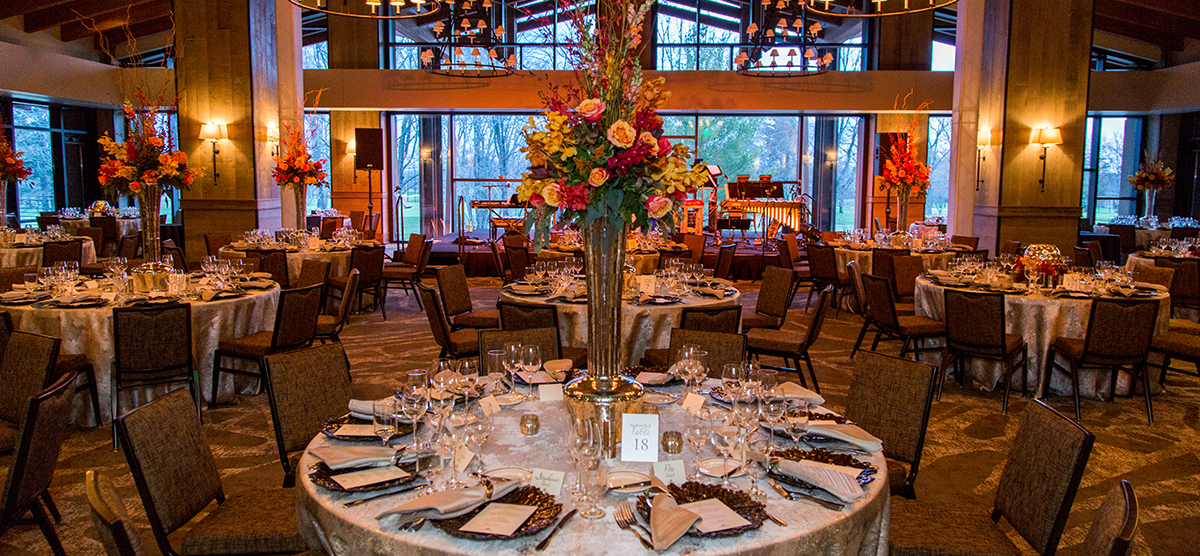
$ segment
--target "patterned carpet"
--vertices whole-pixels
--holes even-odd
[[[1106,491],[1121,478],[1132,480],[1141,504],[1140,554],[1169,555],[1195,553],[1200,536],[1200,379],[1172,374],[1166,393],[1153,399],[1157,425],[1148,427],[1141,398],[1083,402],[1084,425],[1098,436],[1062,542],[1060,554],[1073,555]],[[952,501],[977,506],[982,515],[988,514],[1006,454],[1027,400],[1015,393],[1008,416],[1000,413],[1000,394],[958,387],[951,380],[941,401],[935,402],[916,488],[920,499]],[[82,483],[85,471],[92,468],[115,480],[143,534],[148,549],[155,545],[122,453],[112,451],[109,427],[71,430],[60,457],[51,491],[64,517],[58,529],[68,555],[103,554],[89,517]],[[411,297],[394,292],[388,302],[388,321],[377,314],[356,317],[343,335],[355,380],[387,386],[404,370],[425,365],[438,354],[424,316]],[[204,431],[216,458],[227,495],[236,496],[240,490],[281,485],[282,472],[278,462],[266,396],[259,395],[204,412]],[[828,320],[813,354],[823,393],[832,409],[845,403],[852,363],[847,357],[862,320],[844,311]],[[23,522],[0,535],[0,555],[51,554],[37,526]],[[477,307],[490,305],[498,294],[498,279],[474,278],[470,282]],[[807,322],[802,291],[788,317],[786,329],[802,329]],[[741,282],[744,306],[752,307],[757,295],[758,283]],[[1048,401],[1063,412],[1071,410],[1070,397],[1054,397]],[[1,456],[0,467],[7,470],[12,456]],[[885,353],[896,353],[898,345],[881,345]]]

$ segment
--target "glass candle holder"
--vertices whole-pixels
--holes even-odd
[[[538,416],[535,414],[525,414],[521,416],[520,423],[520,430],[523,435],[534,435],[538,434],[540,426]]]
[[[664,452],[671,454],[677,454],[682,452],[684,440],[681,431],[663,431],[661,438],[661,446]]]

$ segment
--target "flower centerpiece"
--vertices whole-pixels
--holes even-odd
[[[930,186],[928,166],[917,159],[917,149],[913,139],[914,135],[911,131],[907,133],[889,133],[891,141],[889,157],[884,164],[880,182],[880,189],[896,195],[898,212],[897,225],[898,232],[907,230],[909,202],[912,195],[924,193]]]
[[[620,429],[620,415],[640,405],[642,386],[619,375],[622,273],[627,235],[632,226],[647,231],[656,226],[671,226],[675,209],[682,207],[687,195],[708,178],[705,166],[689,164],[689,147],[671,143],[663,137],[663,120],[657,111],[669,98],[662,77],[643,81],[638,52],[644,46],[641,35],[643,19],[654,0],[599,0],[595,18],[581,2],[570,11],[574,37],[567,46],[579,79],[575,85],[553,86],[541,95],[546,109],[524,128],[526,144],[522,149],[530,165],[518,189],[518,199],[533,206],[525,222],[537,250],[548,243],[552,221],[577,223],[582,230],[587,282],[588,324],[588,376],[567,385],[567,403],[576,417],[594,418],[604,427],[606,453],[613,454]]]
[[[1153,159],[1142,163],[1136,173],[1128,178],[1129,183],[1140,191],[1146,191],[1145,216],[1154,215],[1155,198],[1158,191],[1173,186],[1175,179],[1175,173],[1158,156]]]
[[[4,221],[2,226],[7,226],[7,191],[10,184],[14,186],[21,181],[26,179],[32,174],[32,170],[24,164],[23,152],[14,152],[13,146],[4,135],[0,133],[0,220]]]
[[[324,171],[325,159],[312,159],[303,130],[298,128],[288,130],[281,146],[282,150],[280,155],[274,157],[275,166],[272,170],[273,179],[282,189],[289,188],[294,191],[296,202],[296,230],[306,229],[305,223],[307,190],[310,185],[326,186],[327,173]]]

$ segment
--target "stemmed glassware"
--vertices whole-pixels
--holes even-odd
[[[748,436],[745,452],[745,467],[752,480],[752,487],[749,494],[755,498],[760,499],[766,494],[758,486],[759,481],[769,472],[771,464],[771,444],[770,435],[765,435],[758,432],[750,432]]]
[[[396,413],[395,398],[387,398],[380,400],[373,401],[373,414],[374,432],[381,437],[383,446],[387,447],[391,438],[396,432],[396,422],[395,415]]]
[[[770,388],[760,399],[760,412],[769,422],[771,433],[769,437],[769,452],[775,451],[773,445],[777,422],[784,417],[788,408],[788,401],[782,391],[775,388]]]
[[[515,375],[522,365],[522,355],[521,351],[522,345],[519,343],[505,343],[505,355],[504,360],[505,374],[508,381],[508,387],[507,392],[516,393],[515,382]]]
[[[745,379],[745,374],[743,366],[737,363],[726,363],[723,367],[721,377],[724,389],[727,395],[731,394],[733,390],[740,388]]]
[[[542,364],[542,359],[539,345],[525,345],[521,347],[521,367],[527,374],[528,392],[524,399],[530,401],[534,400],[534,385],[533,374],[541,368]]]
[[[507,352],[503,350],[489,350],[486,355],[487,367],[482,373],[492,375],[495,381],[500,384],[493,383],[492,390],[493,394],[501,393],[505,392],[504,379],[506,367],[505,366],[505,357]]]
[[[457,452],[465,446],[470,437],[470,435],[464,427],[454,425],[453,419],[444,419],[441,438],[440,442],[447,451],[450,458],[451,478],[445,485],[446,489],[458,488],[464,486],[465,482],[458,480],[458,467],[455,461]]]
[[[485,467],[482,456],[482,448],[489,438],[494,429],[493,419],[487,413],[478,402],[470,405],[468,422],[465,428],[469,436],[471,444],[474,445],[474,450],[479,456],[479,462],[478,473],[481,475],[485,473]]]
[[[572,423],[573,427],[567,443],[568,454],[572,457],[573,463],[577,472],[575,482],[568,489],[576,498],[578,502],[584,498],[583,475],[581,468],[586,453],[589,453],[589,449],[594,447],[592,436],[592,428],[589,421],[585,419],[574,419]],[[591,457],[595,456],[594,452]]]
[[[468,358],[462,360],[459,364],[459,372],[456,378],[455,385],[457,390],[461,391],[464,396],[467,403],[469,403],[471,398],[471,394],[475,392],[477,386],[480,382],[480,369],[478,361],[473,358]]]
[[[686,441],[690,444],[694,451],[695,459],[695,473],[687,476],[688,480],[703,481],[703,476],[700,471],[700,463],[701,459],[700,454],[702,448],[709,442],[711,421],[706,418],[709,410],[702,410],[700,415],[693,419],[689,420],[684,432]]]
[[[732,485],[728,478],[733,470],[729,466],[729,459],[732,454],[740,450],[742,441],[744,437],[742,429],[740,427],[732,425],[722,425],[713,428],[711,435],[711,444],[721,453],[723,460],[721,473],[722,475],[722,487],[729,489]]]
[[[808,404],[803,400],[790,400],[785,417],[786,430],[793,442],[793,447],[798,447],[802,438],[807,434],[809,418]]]
[[[426,386],[427,380],[427,372],[422,369],[416,369],[406,373],[406,381],[403,387],[400,398],[400,410],[412,422],[413,434],[412,443],[406,447],[417,448],[417,428],[421,417],[428,411],[429,403]]]
[[[578,449],[580,456],[580,462],[578,466],[578,479],[583,491],[582,501],[588,505],[580,512],[581,516],[590,519],[598,519],[604,517],[607,513],[597,505],[598,500],[607,490],[607,475],[603,460],[600,456],[601,450],[600,432],[597,425],[591,421],[585,421],[575,429],[580,443]]]

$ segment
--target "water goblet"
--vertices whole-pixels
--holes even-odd
[[[413,436],[411,444],[405,446],[405,449],[411,448],[418,449],[417,436],[417,431],[420,418],[427,412],[429,405],[429,401],[422,388],[407,388],[399,400],[402,414],[409,419],[412,423]]]
[[[798,447],[802,438],[808,433],[809,416],[808,405],[804,400],[789,400],[788,409],[784,417],[787,432],[792,439],[794,447]]]
[[[386,398],[381,400],[377,400],[373,402],[373,421],[375,434],[381,437],[383,446],[387,447],[391,438],[396,432],[396,421],[395,417],[396,411],[395,402],[395,398]]]
[[[771,461],[771,446],[770,435],[763,434],[758,432],[753,432],[749,434],[745,452],[745,467],[752,480],[752,487],[749,494],[756,499],[762,499],[766,493],[759,488],[758,482],[770,471]]]
[[[772,388],[771,390],[767,391],[761,399],[760,410],[763,416],[769,421],[771,432],[770,441],[771,445],[769,448],[773,452],[773,441],[776,429],[776,423],[782,419],[788,410],[788,401],[782,391],[776,388]]]
[[[492,417],[487,413],[479,403],[473,403],[468,411],[470,415],[466,427],[467,432],[470,438],[470,442],[474,445],[474,451],[480,455],[478,473],[483,474],[485,469],[482,457],[482,448],[489,438],[494,429],[494,425]]]
[[[515,375],[522,365],[522,355],[521,351],[522,345],[518,342],[513,343],[506,343],[505,348],[504,363],[505,373],[508,383],[508,391],[516,394],[515,381]]]
[[[487,368],[482,370],[483,374],[495,376],[495,380],[492,389],[493,394],[504,392],[506,383],[503,379],[505,371],[504,359],[506,354],[505,350],[489,350],[486,355],[487,357]]]
[[[468,358],[461,361],[459,365],[459,372],[456,378],[455,389],[459,391],[466,397],[468,403],[472,394],[475,393],[477,388],[480,383],[480,367],[478,361],[472,358]]]
[[[528,381],[528,393],[524,399],[530,401],[535,399],[533,394],[534,390],[534,385],[533,374],[541,368],[542,364],[542,359],[539,345],[524,345],[521,349],[521,367],[527,373]]]
[[[732,391],[741,387],[745,377],[744,373],[744,369],[742,365],[737,363],[726,363],[723,367],[721,375],[722,383],[725,389],[726,395],[731,395]]]
[[[700,471],[701,449],[709,442],[710,430],[710,421],[697,416],[696,418],[689,421],[684,431],[685,440],[694,449],[695,473],[687,475],[689,480],[699,481],[703,481],[703,476]]]
[[[464,427],[455,426],[451,419],[445,421],[441,431],[440,444],[448,451],[450,458],[449,468],[450,466],[451,477],[445,484],[446,489],[458,488],[465,486],[465,482],[458,479],[458,467],[455,462],[456,456],[459,452],[466,444],[470,436]]]
[[[721,453],[722,457],[722,487],[729,489],[733,486],[729,480],[732,470],[729,466],[729,460],[732,454],[740,450],[743,433],[741,428],[733,425],[721,425],[713,428],[710,438],[713,447]]]

